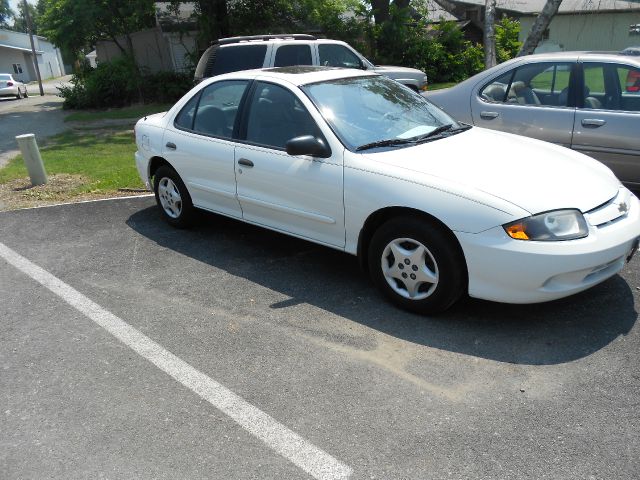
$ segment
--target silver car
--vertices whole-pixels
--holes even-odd
[[[0,97],[14,97],[20,99],[28,96],[27,89],[25,84],[13,78],[12,74],[0,74]]]
[[[640,187],[640,58],[616,53],[560,52],[519,57],[482,72],[451,88],[423,93],[427,98],[460,121],[479,126],[537,138],[568,147],[594,157],[609,166],[622,181],[635,188]]]

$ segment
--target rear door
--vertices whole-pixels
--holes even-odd
[[[523,64],[499,75],[487,83],[481,85],[472,91],[471,104],[473,123],[478,126],[536,138],[569,147],[571,140],[575,110],[572,93],[572,85],[575,62],[543,62]]]
[[[584,86],[575,119],[572,148],[600,160],[611,168],[621,181],[640,186],[640,68],[633,66],[614,63],[592,62],[583,62],[582,67]]]
[[[181,110],[165,131],[163,155],[176,170],[184,182],[196,206],[235,217],[241,217],[242,213],[236,195],[236,185],[234,167],[234,144],[233,135],[240,106],[249,82],[248,80],[229,80],[212,83],[193,96]]]

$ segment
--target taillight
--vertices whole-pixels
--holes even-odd
[[[7,86],[13,86],[14,84],[13,82],[9,81],[7,82]]]
[[[626,81],[626,92],[640,92],[640,71],[634,70],[629,70]]]

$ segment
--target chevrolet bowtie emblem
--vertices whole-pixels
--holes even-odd
[[[623,202],[619,204],[618,208],[619,212],[624,213],[625,213],[628,211],[628,207],[626,203],[624,202]]]

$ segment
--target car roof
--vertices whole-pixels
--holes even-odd
[[[291,66],[289,67],[281,67],[239,71],[216,76],[210,78],[208,83],[221,80],[266,78],[279,79],[298,86],[314,83],[346,78],[381,76],[373,72],[356,69],[352,69],[318,66]]]
[[[512,60],[524,60],[528,59],[537,60],[547,60],[554,61],[566,59],[566,60],[587,59],[592,61],[627,62],[630,60],[634,61],[632,56],[627,55],[612,51],[604,51],[600,52],[596,51],[564,51],[560,52],[555,52],[539,53],[521,57],[517,57]]]

